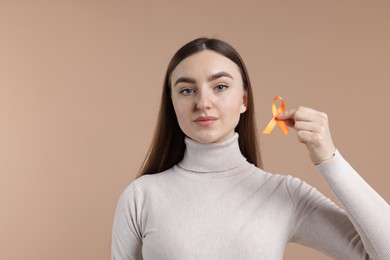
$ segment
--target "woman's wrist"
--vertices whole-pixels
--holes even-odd
[[[335,156],[336,152],[337,149],[335,148],[333,153],[329,156],[324,159],[320,160],[319,160],[315,162],[314,163],[315,166],[319,165],[331,159]]]

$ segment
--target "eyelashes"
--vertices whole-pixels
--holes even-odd
[[[217,85],[214,89],[220,92],[221,92],[227,89],[228,87],[229,86],[222,84],[218,84],[220,85]]]
[[[185,96],[188,96],[193,94],[197,92],[196,89],[196,88],[189,87],[185,87],[179,91],[179,93]],[[216,92],[222,92],[228,89],[229,88],[228,85],[224,84],[218,84],[212,89]]]
[[[181,90],[180,89],[179,93],[186,96],[193,94],[195,92],[194,89],[190,88],[185,88]]]

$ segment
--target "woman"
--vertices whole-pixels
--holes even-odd
[[[342,157],[333,144],[325,114],[309,108],[299,107],[277,116],[297,131],[298,140],[306,145],[310,158],[344,206],[344,210],[339,208],[315,189],[297,178],[267,173],[263,170],[256,138],[258,134],[255,123],[253,98],[250,81],[245,66],[238,53],[228,43],[215,39],[199,38],[183,46],[172,58],[166,74],[159,117],[153,143],[138,178],[125,189],[119,201],[113,225],[112,258],[116,260],[133,259],[282,259],[287,242],[297,242],[317,249],[337,259],[390,259],[390,207],[353,169]]]

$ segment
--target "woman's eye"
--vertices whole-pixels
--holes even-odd
[[[186,95],[190,95],[190,94],[194,93],[194,90],[189,88],[184,88],[186,89],[182,89],[180,92],[180,94]]]
[[[214,88],[218,91],[223,91],[227,89],[229,87],[225,85],[218,85]]]

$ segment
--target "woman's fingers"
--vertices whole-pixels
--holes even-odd
[[[317,111],[311,108],[300,106],[300,107],[289,110],[275,117],[280,120],[284,120],[287,125],[294,128],[297,133],[297,137],[300,142],[304,143],[309,151],[310,159],[316,164],[320,163],[332,157],[335,151],[335,147],[332,140],[329,128],[328,119],[327,115],[323,112]]]

